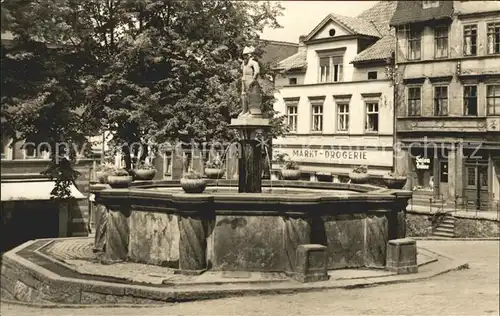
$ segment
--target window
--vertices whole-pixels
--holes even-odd
[[[319,77],[321,83],[332,82],[337,82],[342,81],[343,75],[343,55],[339,55],[337,52],[337,55],[334,55],[326,57],[320,57],[320,79]]]
[[[488,54],[496,54],[500,53],[500,23],[489,23],[488,26],[487,36],[488,38]]]
[[[435,51],[435,58],[444,58],[448,56],[448,26],[437,26],[435,29],[434,39]]]
[[[473,85],[469,86],[464,86],[464,92],[463,96],[464,100],[464,115],[469,116],[477,116],[478,114],[477,99],[477,86]]]
[[[423,7],[423,9],[434,8],[439,7],[439,1],[422,1]]]
[[[321,104],[314,104],[313,102],[312,109],[312,131],[322,131],[323,123],[323,105]]]
[[[337,116],[338,114],[337,129],[338,131],[347,132],[349,129],[349,104],[337,104]]]
[[[27,159],[31,159],[36,158],[36,145],[32,143],[27,143],[23,144],[22,148],[24,151],[24,158]]]
[[[487,115],[500,115],[500,85],[489,85],[491,86],[487,86]]]
[[[365,131],[368,132],[378,132],[379,115],[378,110],[378,103],[374,102],[369,102],[371,103],[366,103],[366,120]]]
[[[297,78],[289,78],[289,85],[296,85],[297,83]]]
[[[408,33],[408,59],[411,60],[420,60],[421,56],[421,30],[419,29],[410,29]]]
[[[476,167],[467,167],[467,186],[471,186],[475,187],[476,185]]]
[[[372,72],[368,72],[368,80],[376,80],[377,78],[377,71],[370,71]]]
[[[330,75],[330,60],[327,56],[327,58],[320,58],[320,82],[328,82],[331,76]]]
[[[297,116],[298,106],[297,104],[293,104],[291,105],[287,105],[287,123],[290,129],[290,131],[294,131],[294,133],[297,129]]]
[[[477,54],[477,26],[475,25],[468,25],[464,26],[464,55],[469,56],[473,56]]]
[[[3,139],[5,138],[1,137],[1,158],[4,159],[7,157],[7,142]]]
[[[439,179],[441,183],[447,183],[448,181],[448,161],[440,161],[440,179]]]
[[[434,88],[434,115],[437,116],[446,116],[448,113],[448,87],[446,86],[438,86]]]
[[[411,116],[417,116],[421,115],[421,87],[408,87],[408,115]]]

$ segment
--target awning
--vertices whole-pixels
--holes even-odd
[[[51,191],[54,189],[55,181],[50,181],[44,180],[40,181],[35,180],[23,181],[1,182],[1,201],[38,200],[51,200]],[[74,185],[70,185],[71,196],[77,199],[87,199]]]

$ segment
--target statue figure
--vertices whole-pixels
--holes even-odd
[[[254,116],[258,117],[262,115],[261,109],[262,99],[262,91],[258,82],[258,78],[260,74],[260,68],[258,62],[252,57],[255,50],[253,47],[245,47],[243,53],[242,74],[242,104],[243,110],[239,116],[241,117]]]

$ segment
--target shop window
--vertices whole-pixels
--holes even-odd
[[[464,86],[464,96],[463,94],[464,102],[464,115],[469,116],[477,116],[478,114],[477,99],[477,86],[473,85],[474,86]]]
[[[416,187],[415,189],[428,191],[433,189],[434,185],[433,168],[433,159],[429,155],[425,156],[420,154],[413,158],[413,164],[416,175]]]
[[[440,164],[440,179],[439,179],[441,183],[447,183],[448,181],[448,162],[446,161],[441,161]]]

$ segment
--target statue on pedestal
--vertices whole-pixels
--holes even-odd
[[[258,81],[260,73],[260,68],[258,62],[254,59],[253,54],[255,50],[253,47],[245,47],[243,52],[242,75],[242,104],[243,110],[238,117],[261,117],[262,115],[261,107],[262,103],[262,91]]]

